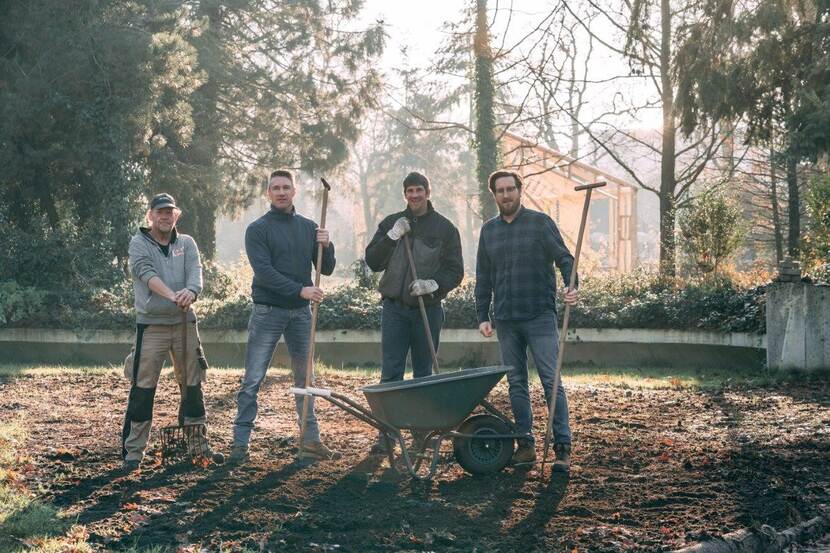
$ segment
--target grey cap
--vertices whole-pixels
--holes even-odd
[[[151,200],[149,206],[150,210],[170,207],[177,208],[175,200],[170,194],[166,193],[159,193],[154,196]]]

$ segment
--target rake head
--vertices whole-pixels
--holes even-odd
[[[189,460],[193,464],[199,465],[204,464],[204,452],[209,450],[206,434],[206,428],[204,424],[193,424],[180,426],[168,426],[160,429],[161,459],[163,464],[175,464]]]

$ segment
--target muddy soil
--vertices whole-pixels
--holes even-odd
[[[367,454],[376,432],[332,405],[319,400],[317,410],[325,442],[343,453],[343,459],[301,465],[295,455],[296,428],[285,374],[269,376],[260,392],[260,414],[251,446],[251,461],[242,467],[162,467],[151,450],[139,475],[120,474],[120,433],[129,385],[117,375],[66,374],[53,376],[21,376],[0,381],[0,419],[23,421],[28,432],[29,485],[85,525],[96,548],[117,550],[138,544],[230,551],[242,547],[266,551],[456,551],[460,552],[565,551],[664,551],[744,527],[767,524],[781,530],[818,515],[830,502],[830,383],[760,389],[727,388],[715,391],[679,389],[644,390],[602,386],[575,386],[568,389],[574,438],[573,465],[569,476],[542,477],[537,470],[508,469],[487,477],[467,475],[453,459],[449,445],[436,478],[420,482],[394,473],[385,458]],[[213,448],[228,453],[239,373],[213,371],[205,390]],[[175,422],[178,397],[174,380],[165,373],[158,389],[155,412],[156,427]],[[317,386],[329,387],[364,402],[360,389],[375,378],[337,373],[318,377]],[[537,437],[543,431],[545,412],[539,387],[533,389]],[[506,385],[502,383],[491,393],[492,402],[509,413]]]

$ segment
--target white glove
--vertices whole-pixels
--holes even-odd
[[[387,236],[392,240],[396,241],[408,233],[411,229],[408,219],[405,217],[401,217],[396,221],[391,229],[387,232]]]
[[[431,279],[427,280],[418,279],[413,281],[410,286],[410,292],[412,296],[421,296],[431,294],[439,289],[438,283],[434,280]]]

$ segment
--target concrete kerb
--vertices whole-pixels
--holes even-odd
[[[568,333],[568,345],[565,362],[620,367],[664,366],[671,367],[762,367],[766,356],[766,335],[746,333],[728,333],[649,329],[571,329]],[[84,363],[118,365],[129,352],[134,336],[131,330],[88,330],[75,332],[67,330],[9,328],[0,330],[0,359],[9,362]],[[378,366],[380,361],[380,332],[373,330],[322,330],[317,333],[316,355],[324,363],[334,366]],[[481,366],[499,363],[498,340],[484,338],[475,329],[443,329],[439,357],[443,367]],[[209,360],[213,366],[243,366],[247,331],[202,329],[200,335]],[[288,366],[286,347],[280,345],[275,360],[276,365]]]

